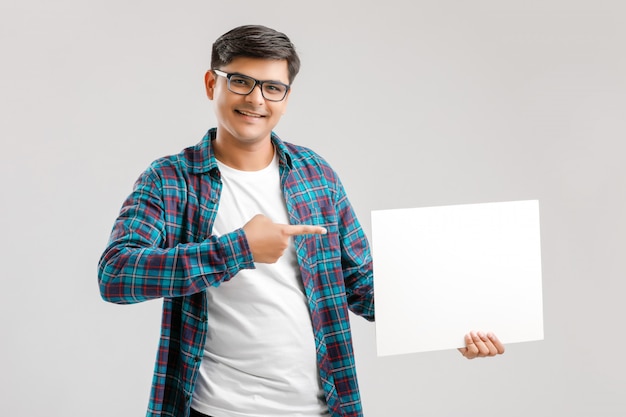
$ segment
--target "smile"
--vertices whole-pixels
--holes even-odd
[[[245,111],[240,110],[236,110],[236,112],[245,116],[258,118],[265,117],[265,116],[254,113],[250,113]]]

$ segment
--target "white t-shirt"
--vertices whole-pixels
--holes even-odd
[[[322,416],[328,413],[316,363],[316,351],[310,315],[292,242],[283,256],[274,264],[255,264],[256,269],[241,271],[229,281],[208,289],[208,336],[192,403],[194,409],[214,417]],[[263,214],[277,223],[289,224],[288,216],[279,178],[278,158],[276,154],[270,165],[259,171],[239,171],[218,162],[223,185],[216,219],[212,233],[218,236],[240,228],[256,214]]]

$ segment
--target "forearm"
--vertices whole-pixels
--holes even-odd
[[[342,267],[347,299],[350,310],[356,314],[370,321],[374,321],[374,304],[373,271],[371,255],[369,243],[352,207],[344,193],[338,204],[339,224],[339,233],[341,237],[342,253]]]
[[[344,280],[346,288],[346,296],[350,310],[356,314],[363,317],[369,321],[375,320],[374,297],[372,263],[368,248],[360,248],[359,256],[344,257]],[[361,239],[365,239],[365,246],[367,246],[366,238],[364,235]]]
[[[241,269],[254,268],[252,257],[243,230],[239,230],[219,237],[211,237],[200,243],[180,244],[172,248],[162,248],[141,246],[125,237],[112,240],[102,256],[98,266],[98,275],[101,294],[106,301],[122,304],[134,303],[162,297],[177,297],[195,293],[230,279]]]

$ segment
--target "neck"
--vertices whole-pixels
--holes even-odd
[[[274,148],[270,138],[262,141],[249,144],[243,144],[239,142],[231,142],[217,137],[213,142],[214,152],[215,156],[219,161],[232,168],[243,171],[257,171],[265,168],[270,164],[274,156]]]

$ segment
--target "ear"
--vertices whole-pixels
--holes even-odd
[[[216,77],[212,70],[208,70],[205,74],[204,78],[205,84],[206,93],[209,100],[213,100],[214,96],[214,92],[216,80]]]

